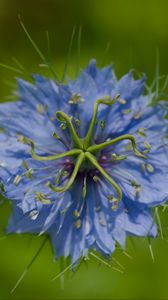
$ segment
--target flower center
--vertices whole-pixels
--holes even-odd
[[[35,153],[35,146],[33,141],[29,139],[29,143],[31,147],[31,154],[33,159],[41,161],[47,161],[56,160],[64,157],[73,156],[77,159],[74,165],[74,168],[68,181],[65,185],[61,186],[57,186],[53,185],[49,181],[47,184],[53,191],[58,192],[64,192],[70,188],[74,182],[77,175],[80,170],[84,164],[88,163],[100,172],[101,175],[111,184],[115,191],[117,196],[117,201],[120,201],[122,198],[122,191],[118,185],[108,174],[99,163],[96,158],[96,153],[101,150],[111,145],[124,140],[128,140],[130,141],[135,155],[145,159],[145,156],[139,151],[136,146],[136,140],[132,135],[126,134],[99,144],[93,144],[92,140],[94,128],[96,121],[98,110],[99,105],[101,104],[109,106],[114,104],[119,95],[117,95],[112,99],[109,97],[105,97],[101,99],[96,100],[94,106],[93,113],[89,128],[87,133],[84,139],[80,139],[76,132],[72,123],[72,118],[62,111],[57,111],[56,116],[59,121],[65,123],[69,130],[69,131],[73,145],[72,149],[63,153],[55,155],[49,156],[40,156]]]

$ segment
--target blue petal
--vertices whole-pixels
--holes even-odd
[[[108,66],[101,69],[97,68],[95,59],[92,59],[89,64],[84,71],[85,72],[91,76],[95,81],[97,87],[98,95],[97,97],[99,98],[104,96],[107,95],[111,94],[111,91],[113,87],[114,89],[116,82],[116,78],[111,66]]]
[[[35,80],[35,85],[37,88],[37,93],[42,96],[40,96],[42,103],[47,105],[50,115],[53,115],[53,113],[60,109],[66,111],[66,107],[68,106],[68,102],[71,96],[71,93],[67,86],[60,84],[56,83],[54,80],[50,80],[40,75],[34,73],[33,77]]]
[[[145,204],[133,201],[124,194],[123,195],[122,200],[118,204],[118,208],[112,211],[112,203],[108,199],[108,195],[111,194],[111,189],[110,185],[106,182],[106,188],[103,184],[97,195],[95,191],[95,198],[99,197],[100,201],[100,206],[98,216],[99,223],[103,225],[105,229],[108,228],[108,232],[110,233],[114,240],[116,240],[123,248],[125,245],[125,241],[126,233],[131,233],[138,236],[156,236],[156,227],[152,216],[149,207]],[[104,239],[104,234],[101,236],[104,241],[104,245],[106,245],[106,239]],[[108,206],[104,204],[105,199],[102,198],[106,198],[106,203],[107,201]]]
[[[153,146],[145,161],[138,158],[132,156],[128,156],[126,160],[122,161],[119,166],[113,166],[113,168],[108,170],[111,175],[113,179],[114,178],[121,187],[124,194],[131,199],[136,201],[148,204],[149,206],[153,206],[164,203],[168,198],[168,189],[167,185],[168,179],[168,153],[164,146],[165,145],[156,145],[158,146]],[[134,186],[133,182],[139,183],[140,187],[140,192],[136,193],[136,189]]]
[[[120,126],[121,134],[133,134],[136,139],[138,148],[141,151],[145,149],[144,142],[148,142],[152,149],[146,154],[147,160],[144,161],[136,157],[133,152],[125,149],[127,142],[125,141],[113,145],[106,150],[105,155],[109,155],[111,161],[110,153],[116,153],[119,155],[126,155],[127,159],[118,163],[111,162],[109,166],[106,166],[109,173],[118,183],[126,196],[133,200],[145,203],[149,205],[157,205],[165,202],[168,198],[168,191],[166,182],[168,181],[168,152],[164,137],[166,133],[167,129],[164,118],[165,112],[160,104],[154,107],[140,106],[141,104],[138,100],[139,105],[138,109],[141,108],[142,115],[136,119],[128,117],[127,123],[123,121],[122,127],[117,121],[114,114],[114,119],[116,122],[116,126]],[[141,185],[141,192],[137,198],[135,189],[130,183],[134,181]],[[153,167],[153,171],[149,172],[143,172],[143,165],[148,165]],[[145,137],[138,134],[138,131],[145,128]],[[110,133],[107,137],[113,138],[116,134]],[[113,128],[118,133],[119,128],[115,129],[115,124]],[[112,124],[109,127],[107,123],[107,129],[112,128]],[[119,118],[120,122],[123,119]],[[136,106],[136,100],[134,105]],[[143,100],[142,104],[144,104]]]
[[[15,137],[11,137],[7,135],[4,134],[0,134],[0,147],[1,151],[0,162],[0,176],[3,180],[7,181],[7,179],[13,174],[11,173],[15,173],[16,167],[17,169],[20,165],[23,157],[25,157],[25,158],[29,156],[26,151],[27,147],[25,145],[18,143],[16,138]]]
[[[13,204],[13,208],[12,213],[9,219],[7,229],[7,233],[38,233],[41,231],[43,223],[47,216],[48,212],[48,210],[46,209],[39,213],[39,211],[34,209],[28,213],[23,213],[22,209],[18,207],[17,202]]]
[[[105,119],[105,127],[103,133],[106,138],[116,135],[121,134],[126,131],[129,125],[131,126],[139,122],[138,114],[146,115],[146,109],[149,115],[149,110],[147,107],[149,104],[150,99],[149,96],[142,96],[142,92],[144,88],[145,77],[139,80],[134,80],[131,72],[124,76],[123,81],[130,81],[129,88],[126,84],[126,88],[123,84],[123,91],[121,88],[122,84],[114,80],[114,88],[111,89],[111,97],[113,97],[119,93],[120,97],[117,102],[113,105],[109,107],[109,106],[100,107],[99,111],[98,120]],[[100,126],[98,126],[99,131],[96,132],[96,139],[100,139],[101,134],[100,130]],[[121,105],[120,101],[124,101]],[[126,90],[124,93],[124,88]]]
[[[96,84],[92,77],[85,72],[83,72],[77,79],[76,81],[69,83],[69,86],[72,92],[73,93],[77,94],[76,93],[81,95],[84,101],[83,103],[79,103],[78,106],[78,113],[80,117],[81,129],[81,137],[83,137],[86,133],[88,128],[89,122],[92,116],[94,103],[97,98],[97,89]]]
[[[143,237],[147,236],[156,237],[157,233],[157,230],[156,225],[149,209],[149,208],[146,207],[137,203],[135,203],[125,198],[124,203],[126,211],[123,211],[123,213],[120,220],[127,233],[138,236]]]
[[[120,94],[121,97],[126,100],[130,100],[138,98],[141,94],[143,94],[146,78],[145,74],[141,79],[137,80],[136,81],[133,77],[133,72],[131,71],[125,75],[116,83],[115,88],[115,93],[113,90],[113,94]]]
[[[93,79],[95,79],[97,74],[98,68],[97,70],[96,64],[96,60],[95,59],[91,59],[88,65],[85,69],[84,72],[88,73]]]

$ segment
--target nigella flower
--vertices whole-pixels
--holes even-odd
[[[158,232],[152,215],[151,208],[165,202],[168,198],[168,159],[165,138],[167,126],[162,105],[157,103],[154,107],[150,106],[153,95],[144,94],[145,76],[135,81],[132,71],[118,80],[110,66],[99,70],[96,66],[96,62],[92,60],[87,67],[75,81],[68,81],[66,85],[37,75],[33,76],[34,84],[18,79],[18,101],[1,104],[0,109],[0,126],[2,130],[0,136],[0,162],[1,192],[12,201],[13,211],[8,224],[8,232],[21,233],[25,232],[41,234],[46,233],[50,235],[57,258],[61,256],[65,258],[70,256],[73,263],[77,262],[79,258],[87,256],[89,249],[94,249],[107,257],[113,253],[116,243],[124,247],[126,235],[134,235],[140,237],[150,236],[154,238]]]

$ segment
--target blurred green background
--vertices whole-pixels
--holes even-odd
[[[34,39],[47,56],[47,48],[46,29],[49,33],[51,48],[51,57],[58,76],[62,74],[73,25],[82,26],[81,59],[80,67],[84,66],[90,58],[95,57],[98,61],[99,66],[115,62],[116,72],[119,76],[133,67],[141,72],[146,72],[149,84],[155,76],[156,62],[156,48],[160,52],[160,74],[164,75],[168,73],[168,1],[144,0],[36,0],[0,0],[0,63],[15,66],[12,56],[18,59],[24,66],[28,73],[35,72],[48,73],[45,69],[39,66],[41,61],[37,54],[32,48],[21,27],[18,18],[20,16]],[[92,257],[87,266],[83,265],[73,277],[71,273],[65,276],[65,286],[63,291],[59,280],[52,282],[51,280],[60,270],[60,263],[54,263],[52,249],[48,242],[17,290],[12,295],[10,292],[23,270],[38,248],[44,237],[32,237],[28,235],[19,236],[13,235],[3,238],[7,218],[10,212],[10,203],[5,203],[1,206],[0,214],[0,299],[141,299],[168,299],[168,252],[167,233],[168,229],[167,212],[161,214],[164,239],[159,238],[152,242],[155,259],[153,263],[149,249],[148,241],[144,239],[128,239],[126,254],[117,249],[115,257],[124,267],[124,274],[110,269]],[[0,68],[0,101],[10,100],[11,89],[18,74],[14,72]],[[69,76],[74,76],[76,69],[77,45],[77,36],[76,34],[68,71]],[[113,259],[113,266],[117,266]]]

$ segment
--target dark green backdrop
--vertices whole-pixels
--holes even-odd
[[[19,24],[18,15],[21,15],[22,19],[34,38],[41,48],[47,55],[46,29],[49,31],[51,47],[51,55],[57,74],[61,76],[67,52],[70,36],[74,25],[82,26],[81,63],[81,68],[93,57],[97,58],[99,65],[114,62],[116,67],[116,72],[119,76],[133,67],[141,72],[146,72],[149,84],[155,75],[156,63],[156,50],[159,49],[160,61],[160,74],[164,75],[168,73],[168,1],[140,0],[37,0],[0,0],[0,63],[13,65],[12,56],[16,57],[25,67],[28,72],[48,72],[37,66],[42,62],[32,48]],[[164,235],[164,239],[159,238],[152,242],[155,262],[152,261],[147,239],[128,241],[126,250],[132,258],[128,257],[119,250],[114,255],[124,267],[124,275],[109,269],[91,257],[87,268],[84,264],[75,275],[70,274],[65,279],[65,289],[61,290],[59,280],[51,282],[52,277],[60,271],[60,263],[54,263],[52,250],[49,243],[45,247],[36,261],[14,294],[9,293],[26,265],[38,248],[44,237],[18,236],[14,235],[0,240],[0,299],[140,299],[168,299],[168,250],[167,237],[168,215],[166,211],[162,216],[162,224]],[[0,102],[10,98],[12,86],[18,74],[2,68],[0,72]],[[6,203],[0,207],[0,232],[2,236],[10,210],[10,205]],[[74,76],[76,68],[76,44],[74,44],[68,74]],[[108,53],[104,56],[107,45],[110,45]]]

